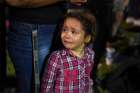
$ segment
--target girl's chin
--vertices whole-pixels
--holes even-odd
[[[65,46],[67,45],[63,46],[68,49],[72,49],[72,47],[70,46]]]

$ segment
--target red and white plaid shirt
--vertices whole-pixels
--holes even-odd
[[[94,53],[91,49],[87,48],[85,48],[85,53],[83,58],[80,58],[73,56],[71,52],[67,49],[62,50],[60,51],[56,51],[51,54],[48,61],[47,66],[44,73],[41,84],[41,93],[89,93],[89,87],[90,89],[93,83],[92,79],[90,79],[90,73],[92,69],[94,61]]]

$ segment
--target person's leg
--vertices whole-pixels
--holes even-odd
[[[17,81],[18,83],[17,87],[18,87],[17,93],[31,93],[32,75],[33,72],[32,71],[33,60],[32,49],[32,32],[34,28],[35,30],[36,28],[38,37],[37,36],[38,42],[38,46],[39,68],[41,73],[42,68],[45,58],[49,51],[49,48],[51,44],[51,40],[53,32],[55,28],[55,25],[34,25],[22,23],[17,22],[19,23],[12,23],[11,30],[12,31],[8,32],[8,49],[16,70]]]
[[[43,62],[47,61],[45,60],[47,55],[48,55],[52,41],[54,30],[55,32],[56,25],[52,24],[49,24],[45,25],[38,25],[37,29],[38,27],[38,49],[39,51],[38,52],[39,56],[38,54],[39,58],[39,69],[41,73],[43,69],[43,66],[46,64]]]
[[[111,0],[108,2],[106,2],[102,4],[102,3],[97,5],[100,5],[97,7],[98,11],[97,9],[98,13],[96,15],[97,28],[95,29],[97,30],[95,40],[93,44],[93,48],[95,52],[94,67],[92,70],[92,74],[91,78],[92,77],[94,81],[94,91],[98,93],[98,87],[97,89],[98,85],[102,84],[101,83],[101,80],[98,79],[97,73],[97,69],[99,62],[100,64],[100,59],[104,56],[106,45],[106,43],[109,39],[111,35],[112,25],[112,2]]]
[[[31,32],[33,27],[34,26],[29,24],[17,22],[12,22],[10,27],[10,31],[8,33],[8,42],[7,40],[8,51],[15,68],[16,72],[17,84],[17,93],[31,93],[31,88],[32,72],[32,43]]]

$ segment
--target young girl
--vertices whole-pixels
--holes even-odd
[[[93,35],[92,37],[93,31],[93,25],[89,19],[90,18],[87,18],[85,13],[70,13],[65,16],[63,21],[61,25],[60,23],[60,33],[61,41],[63,45],[63,47],[59,50],[52,52],[48,60],[47,66],[44,73],[41,86],[41,93],[91,93],[90,90],[93,83],[93,82],[90,77],[90,75],[93,65],[94,61],[94,53],[88,46],[92,41]]]

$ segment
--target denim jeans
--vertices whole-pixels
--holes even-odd
[[[46,55],[48,54],[51,43],[52,36],[55,28],[57,26],[54,24],[31,24],[14,21],[15,22],[11,22],[10,29],[7,35],[7,45],[9,54],[13,63],[15,67],[17,80],[17,93],[31,93],[32,80],[33,68],[33,63],[32,42],[32,32],[35,28],[37,30],[38,38],[38,52],[39,68],[40,72],[41,72],[44,62]]]

